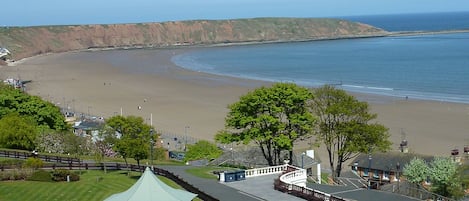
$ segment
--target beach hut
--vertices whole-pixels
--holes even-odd
[[[103,201],[189,201],[195,198],[198,195],[186,191],[172,188],[167,185],[158,179],[152,172],[148,166],[145,171],[137,182],[131,187],[126,191],[112,195]]]

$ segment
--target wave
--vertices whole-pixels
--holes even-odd
[[[364,89],[377,90],[390,91],[394,91],[394,89],[392,88],[382,87],[378,87],[366,86],[354,85],[342,84],[341,86],[345,88],[355,88]]]

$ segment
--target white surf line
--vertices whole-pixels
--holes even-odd
[[[329,194],[333,195],[340,194],[349,192],[360,191],[365,189],[359,188],[358,189],[354,189],[343,191],[331,193]]]
[[[242,191],[238,191],[239,193],[250,197],[256,199],[256,200],[267,201],[267,200],[251,194],[249,193],[247,193]]]

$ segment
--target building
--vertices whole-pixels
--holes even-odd
[[[412,159],[416,158],[421,158],[428,163],[433,160],[434,156],[426,156],[408,153],[396,152],[390,152],[388,153],[383,153],[361,154],[350,164],[352,171],[362,178],[368,181],[373,188],[377,188],[381,185],[389,183],[398,181],[398,178],[401,178],[403,167],[409,163]]]
[[[88,136],[92,138],[93,142],[94,141],[97,139],[99,132],[99,131],[102,126],[102,122],[96,121],[77,121],[79,122],[75,122],[73,126],[73,133],[79,136],[84,137]]]
[[[307,150],[305,151],[295,151],[293,154],[292,165],[305,169],[306,169],[307,173],[307,175],[311,177],[316,180],[320,185],[321,181],[321,161],[315,154],[314,150]]]

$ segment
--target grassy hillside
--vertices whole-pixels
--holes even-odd
[[[201,20],[158,23],[120,24],[102,25],[81,25],[59,26],[15,27],[0,27],[0,46],[5,47],[11,51],[13,59],[19,59],[49,52],[60,52],[93,48],[136,47],[161,47],[181,45],[232,43],[251,42],[265,42],[284,41],[330,39],[356,37],[379,36],[387,34],[385,31],[368,25],[336,19],[296,18],[257,18],[253,19],[225,20]]]

